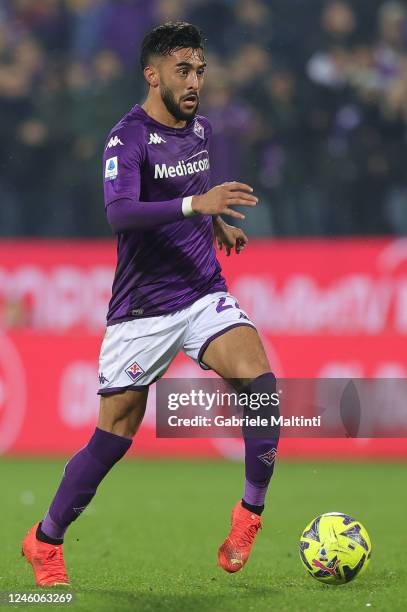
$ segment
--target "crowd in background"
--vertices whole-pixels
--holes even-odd
[[[106,134],[130,107],[143,101],[147,89],[139,65],[139,47],[145,31],[164,21],[182,19],[199,25],[206,34],[207,75],[200,111],[212,120],[214,135],[211,164],[214,183],[238,179],[253,185],[262,203],[246,216],[245,226],[252,236],[407,234],[407,44],[407,2],[384,0],[103,0],[1,0],[0,11],[0,236],[102,236],[110,234],[103,209],[101,160]]]

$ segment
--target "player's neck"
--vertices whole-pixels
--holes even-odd
[[[158,122],[169,127],[174,128],[181,128],[185,127],[187,122],[184,120],[180,121],[175,118],[167,109],[164,104],[160,105],[147,98],[145,102],[141,106],[146,113],[153,119]]]

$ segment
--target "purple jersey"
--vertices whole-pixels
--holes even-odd
[[[109,324],[134,318],[162,315],[184,308],[208,293],[227,290],[214,249],[212,216],[208,215],[199,215],[183,218],[181,208],[183,198],[204,193],[209,190],[209,144],[211,128],[207,119],[198,115],[183,128],[171,128],[152,119],[140,106],[136,104],[111,131],[106,142],[104,156],[104,185],[105,207],[109,209],[125,199],[134,207],[151,203],[151,211],[158,202],[168,202],[169,206],[179,206],[179,214],[174,217],[175,221],[150,227],[142,227],[118,233],[118,259],[107,319]]]

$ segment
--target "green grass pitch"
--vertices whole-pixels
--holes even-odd
[[[65,545],[65,555],[75,600],[70,606],[71,610],[152,611],[287,611],[338,611],[375,610],[396,612],[407,609],[407,512],[406,464],[307,463],[278,462],[269,493],[264,519],[264,529],[260,532],[249,562],[241,572],[230,576],[216,566],[216,550],[228,531],[230,510],[242,491],[243,465],[217,461],[148,461],[135,459],[121,462],[104,481],[91,505],[69,530]],[[20,541],[26,530],[43,515],[61,475],[63,461],[1,459],[0,466],[2,496],[1,520],[0,592],[44,592],[34,586],[31,568],[20,555]],[[370,533],[373,549],[371,563],[365,574],[347,585],[336,587],[321,585],[306,574],[298,558],[298,538],[306,523],[316,515],[327,511],[339,511],[351,514],[363,522]],[[62,609],[62,605],[43,606],[36,604],[23,609]],[[8,606],[19,610],[23,606]]]

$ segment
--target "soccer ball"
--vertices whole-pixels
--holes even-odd
[[[366,530],[360,522],[348,515],[336,512],[321,514],[307,525],[301,536],[299,546],[300,558],[306,570],[311,576],[324,583],[332,585],[339,585],[349,582],[365,570],[369,562],[371,554],[371,543],[370,538]]]

